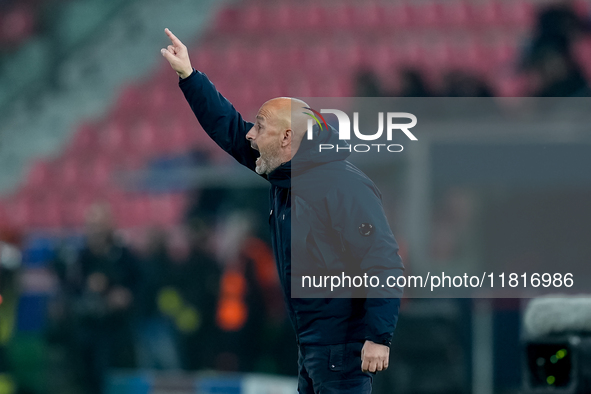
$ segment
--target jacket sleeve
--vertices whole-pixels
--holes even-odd
[[[364,287],[365,309],[366,339],[381,344],[390,345],[397,323],[402,290],[398,288],[387,287],[386,281],[389,276],[397,277],[403,274],[404,267],[398,252],[399,248],[387,220],[383,207],[380,194],[374,184],[356,181],[343,186],[335,188],[328,197],[327,204],[333,229],[338,232],[347,258],[355,264],[356,268],[362,275],[367,274],[368,278],[375,276],[379,278],[380,282],[375,288],[370,285]]]
[[[254,171],[257,155],[246,139],[246,135],[254,124],[243,120],[240,114],[227,99],[220,94],[206,75],[194,69],[190,76],[179,81],[179,85],[186,99],[199,122],[210,138],[225,151],[234,157],[238,162]]]

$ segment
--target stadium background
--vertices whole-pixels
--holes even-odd
[[[0,171],[0,393],[185,393],[287,392],[296,371],[296,350],[292,331],[287,322],[268,245],[266,185],[237,167],[201,130],[177,86],[177,78],[158,50],[168,44],[162,30],[167,26],[188,45],[193,65],[204,72],[248,120],[265,100],[276,96],[323,97],[357,96],[450,97],[588,96],[591,73],[591,39],[588,35],[591,2],[511,0],[324,1],[258,0],[234,1],[89,0],[1,0],[0,5]],[[554,218],[587,215],[588,186],[578,178],[569,183],[529,182],[537,173],[534,166],[507,180],[502,167],[491,169],[488,178],[453,176],[433,177],[423,203],[431,208],[423,226],[408,235],[398,213],[413,209],[398,187],[417,168],[403,162],[391,175],[386,208],[409,265],[417,258],[437,263],[481,258],[491,237],[508,245],[498,256],[508,265],[514,259],[536,259],[541,252],[537,240],[553,232],[540,217],[552,210]],[[389,371],[377,377],[376,393],[516,393],[521,385],[520,323],[523,300],[408,300],[403,304]],[[102,250],[112,228],[125,253],[94,261],[91,250]],[[437,168],[443,175],[456,171],[447,158],[470,154],[461,147],[438,152]],[[521,227],[506,232],[502,222],[519,214]],[[527,151],[528,141],[515,144],[516,156]],[[576,237],[555,246],[573,245]],[[573,252],[571,258],[582,258],[586,254]],[[568,218],[561,224],[568,232]]]

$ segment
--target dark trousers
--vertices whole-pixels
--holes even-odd
[[[298,394],[371,394],[373,374],[361,372],[361,350],[364,343],[358,342],[344,344],[323,346],[312,346],[300,345],[299,350],[299,361]]]

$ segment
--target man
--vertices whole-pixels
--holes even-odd
[[[348,152],[320,156],[310,146],[310,141],[303,138],[306,132],[307,119],[303,113],[307,105],[298,99],[276,98],[264,103],[256,117],[256,123],[247,122],[215,88],[205,75],[192,68],[187,49],[167,28],[166,33],[173,43],[160,51],[180,77],[179,85],[202,127],[217,144],[242,164],[271,182],[271,207],[270,218],[272,245],[286,304],[295,330],[299,349],[298,393],[370,393],[373,374],[388,368],[389,348],[398,317],[399,298],[291,298],[292,245],[303,241],[306,250],[294,253],[305,253],[305,260],[328,264],[354,261],[359,269],[368,273],[380,271],[399,275],[402,269],[398,248],[385,217],[377,188],[363,173],[344,160]],[[319,222],[322,228],[307,228],[310,232],[303,240],[298,231],[292,235],[292,209],[295,224],[301,225],[307,214],[292,207],[292,180],[298,173],[303,177],[293,202],[309,207],[327,220]],[[332,129],[321,136],[333,142],[339,135]],[[333,199],[320,213],[317,199]]]
[[[116,236],[110,208],[107,204],[94,204],[88,210],[86,216],[86,231],[87,235],[85,244],[78,254],[76,262],[65,275],[66,284],[71,297],[71,306],[74,320],[73,341],[77,354],[76,360],[81,360],[75,367],[82,368],[81,381],[86,393],[101,393],[104,389],[104,378],[109,367],[130,368],[135,366],[131,314],[135,305],[134,297],[137,293],[138,266],[136,257]]]

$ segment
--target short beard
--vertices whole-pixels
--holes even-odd
[[[274,152],[265,152],[261,151],[259,163],[261,164],[256,165],[255,171],[260,175],[268,175],[282,164],[281,159],[278,154],[279,148]]]

